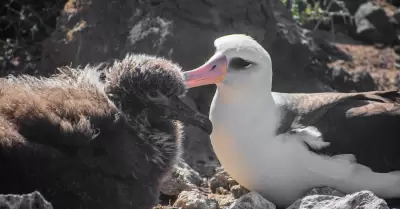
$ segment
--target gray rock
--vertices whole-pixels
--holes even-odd
[[[336,196],[340,197],[345,196],[345,194],[330,187],[317,187],[319,188],[315,188],[306,193],[306,196],[315,195],[325,195]]]
[[[177,199],[173,205],[173,206],[177,207],[181,207],[184,209],[215,209],[219,208],[218,202],[216,201],[217,200],[211,199],[202,194],[198,191],[192,190],[194,191],[184,191],[180,193]]]
[[[310,195],[298,200],[293,204],[286,209],[320,209],[324,208],[341,209],[357,208],[362,209],[389,209],[389,208],[384,200],[379,198],[369,191],[362,191],[347,195],[343,197],[339,197],[330,195]]]
[[[225,195],[224,197],[220,198],[217,199],[218,202],[220,207],[225,209],[227,208],[235,202],[237,200],[231,195]]]
[[[248,189],[240,185],[235,185],[231,187],[231,192],[234,198],[239,198],[246,194],[250,192]]]
[[[216,187],[215,193],[225,195],[227,195],[231,193],[226,189],[222,187],[218,187],[217,189]]]
[[[396,30],[394,26],[391,22],[385,11],[380,7],[375,5],[371,2],[368,2],[361,5],[358,9],[354,16],[357,36],[364,41],[382,43],[388,44],[393,43],[397,40]]]
[[[219,171],[209,180],[208,184],[211,190],[211,191],[215,193],[217,188],[221,187],[227,190],[230,190],[231,187],[238,184],[233,178],[229,176],[229,175],[225,170],[220,167],[217,171]]]
[[[6,194],[4,194],[0,195],[0,208],[3,209],[53,209],[52,205],[37,191],[31,193],[22,195]]]
[[[236,200],[229,208],[230,209],[275,209],[276,207],[275,205],[264,198],[259,194],[255,192],[251,192],[247,194]]]
[[[355,86],[355,90],[359,92],[367,91],[371,91],[376,90],[377,87],[370,73],[366,70],[357,70],[350,73],[351,74],[353,83],[352,86]]]
[[[400,24],[400,8],[397,8],[393,14],[392,17],[397,24]]]
[[[197,188],[202,182],[202,178],[200,176],[198,172],[194,171],[191,167],[181,160],[180,160],[177,165],[174,166],[174,170],[173,171],[167,178],[164,182],[161,188],[161,192],[166,195],[174,196],[178,195],[181,192],[185,190],[189,190]]]
[[[342,68],[340,67],[335,66],[331,68],[330,67],[330,71],[326,71],[326,75],[331,77],[331,81],[333,86],[339,91],[348,92],[349,90],[352,91],[371,91],[376,90],[377,87],[372,77],[368,71],[360,70],[352,72],[348,72]]]
[[[400,73],[398,73],[395,78],[396,82],[396,85],[399,89],[400,87]],[[400,66],[399,67],[400,69]]]

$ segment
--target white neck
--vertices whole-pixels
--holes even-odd
[[[239,89],[229,85],[219,84],[218,83],[217,88],[210,110],[210,118],[214,127],[214,134],[211,135],[212,144],[226,144],[228,143],[241,149],[245,146],[248,147],[261,146],[274,138],[278,123],[279,113],[276,106],[270,91],[269,91],[271,87],[265,79],[260,82],[251,82],[241,85]]]
[[[256,169],[257,162],[254,158],[263,159],[255,155],[251,155],[247,153],[263,153],[267,147],[271,147],[267,143],[274,143],[275,137],[276,126],[279,122],[276,117],[278,112],[271,93],[265,88],[254,85],[246,85],[247,87],[239,89],[234,89],[230,87],[219,84],[210,109],[210,118],[213,124],[214,129],[211,135],[211,142],[215,152],[219,160],[224,166],[226,170],[236,177],[238,177],[235,170],[238,165],[245,166],[249,169]],[[231,162],[235,162],[233,165]]]

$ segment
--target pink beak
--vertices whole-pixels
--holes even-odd
[[[194,87],[218,83],[222,81],[227,72],[227,60],[226,56],[221,54],[222,55],[217,55],[210,59],[208,62],[201,66],[193,70],[184,72],[185,79],[185,83],[188,88],[192,88]]]

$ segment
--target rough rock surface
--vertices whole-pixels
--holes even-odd
[[[227,190],[230,190],[231,187],[238,184],[234,179],[230,177],[228,173],[221,167],[217,168],[217,173],[210,179],[208,184],[212,192],[216,192],[217,188],[221,188],[221,187]]]
[[[244,187],[240,185],[236,185],[232,186],[230,190],[234,198],[239,198],[244,195],[250,192],[249,190]]]
[[[317,187],[319,188],[315,188],[306,193],[305,196],[314,195],[323,195],[336,196],[341,197],[345,195],[343,193],[336,190],[332,188],[328,187]]]
[[[267,200],[257,193],[255,192],[251,192],[241,197],[234,202],[229,208],[230,209],[275,209],[276,207],[275,205]]]
[[[354,16],[357,29],[357,34],[360,39],[367,41],[375,42],[384,43],[388,44],[393,43],[397,40],[396,31],[391,22],[385,11],[379,6],[375,5],[371,2],[368,2],[361,5],[358,9]]]
[[[45,199],[39,192],[36,191],[31,193],[22,195],[16,195],[10,194],[4,195],[0,195],[0,208],[3,209],[53,209],[52,205],[48,202]]]
[[[181,192],[172,207],[195,208],[224,208],[235,209],[258,208],[263,209],[276,208],[274,204],[270,202],[257,193],[249,191],[231,178],[223,168],[218,168],[215,176],[209,180],[209,188],[216,194],[209,195],[205,192],[194,189],[194,190]],[[362,191],[346,195],[336,190],[329,187],[317,187],[304,194],[304,197],[298,200],[286,209],[312,209],[333,208],[338,209],[359,208],[363,208],[367,209],[372,208],[388,208],[386,202],[382,199],[379,198],[369,191]],[[170,207],[164,207],[164,209],[173,209]]]
[[[297,201],[286,209],[321,209],[326,208],[339,209],[356,208],[371,209],[369,208],[380,209],[389,209],[385,201],[379,198],[369,191],[360,191],[343,197],[339,197],[330,195],[313,195],[307,196]]]
[[[202,182],[203,181],[198,172],[195,171],[188,165],[183,161],[180,161],[175,167],[172,173],[168,176],[163,185],[161,189],[161,192],[166,195],[172,196],[176,196],[180,194],[180,192],[197,188]]]
[[[400,8],[399,8],[397,9],[396,9],[395,13],[394,11],[392,18],[393,16],[394,21],[398,24],[400,23]]]
[[[350,89],[352,88],[356,91],[360,92],[365,91],[371,91],[375,89],[376,89],[376,84],[375,84],[373,79],[369,73],[365,71],[361,70],[357,71],[349,72],[342,68],[338,66],[333,66],[331,69],[331,77],[332,75],[334,85],[338,91],[340,91],[344,89]]]
[[[215,209],[219,208],[218,202],[216,200],[212,199],[209,198],[197,191],[182,191],[184,192],[180,193],[176,201],[173,206],[177,207],[181,207],[184,209]]]

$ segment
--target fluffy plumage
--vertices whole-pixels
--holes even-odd
[[[37,190],[57,209],[65,209],[94,208],[99,209],[152,208],[158,199],[160,185],[179,154],[181,137],[181,122],[169,118],[170,114],[167,107],[172,97],[178,97],[186,92],[180,67],[168,60],[144,55],[127,55],[123,60],[115,62],[105,70],[106,82],[101,81],[99,69],[89,66],[82,69],[63,68],[60,73],[50,78],[37,78],[29,76],[10,77],[0,79],[0,193],[5,194],[11,193],[18,194],[28,193]],[[161,108],[158,103],[166,105]]]

